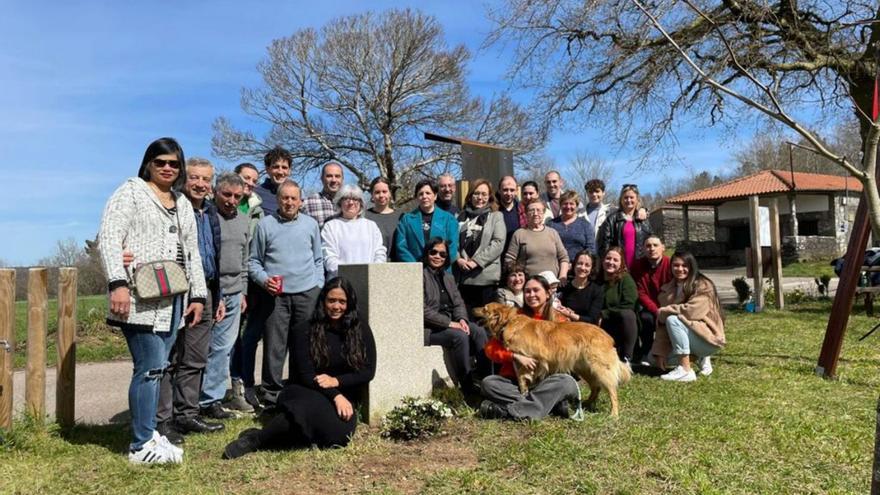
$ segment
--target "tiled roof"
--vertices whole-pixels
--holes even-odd
[[[667,199],[666,203],[679,204],[718,204],[728,201],[747,198],[753,195],[773,195],[792,191],[801,193],[810,192],[840,192],[849,191],[857,193],[862,192],[862,186],[855,178],[844,176],[837,176],[800,172],[794,172],[794,189],[792,185],[792,172],[776,170],[765,170],[754,174],[711,187],[683,194]]]

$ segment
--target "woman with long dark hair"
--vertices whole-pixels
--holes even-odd
[[[658,364],[662,370],[668,361],[678,360],[678,366],[660,378],[669,381],[690,382],[696,380],[696,375],[691,366],[691,354],[700,358],[700,371],[704,376],[712,373],[713,369],[710,358],[726,344],[722,310],[714,283],[699,271],[696,259],[690,252],[676,252],[671,259],[671,267],[673,279],[662,287],[659,297],[660,304],[656,334],[651,353],[656,356]]]
[[[634,280],[629,273],[623,251],[620,247],[612,247],[606,253],[603,260],[602,280],[604,284],[604,301],[601,313],[601,327],[613,337],[620,359],[629,363],[632,359],[638,331],[638,326],[635,310],[637,299],[637,288]]]
[[[103,267],[109,283],[109,305],[108,324],[120,328],[126,340],[134,364],[129,394],[133,438],[129,448],[129,461],[136,464],[180,463],[183,450],[173,445],[157,431],[156,419],[160,382],[169,363],[168,359],[179,329],[189,320],[191,325],[200,321],[207,293],[198,244],[198,235],[192,206],[189,200],[177,191],[185,181],[186,174],[183,150],[174,138],[161,138],[150,144],[145,152],[137,177],[129,179],[112,194],[104,210],[99,231],[99,250]],[[189,292],[174,296],[143,299],[131,288],[132,278],[128,268],[163,260],[174,260],[183,267],[190,286]]]
[[[601,283],[595,282],[595,271],[596,264],[594,255],[585,249],[575,255],[573,261],[574,276],[568,285],[562,289],[560,298],[561,306],[557,308],[558,312],[568,317],[571,321],[598,324],[604,300],[604,289]]]
[[[370,182],[369,189],[372,206],[364,211],[364,216],[368,219],[376,223],[382,235],[383,243],[386,249],[386,260],[396,260],[395,244],[394,240],[401,214],[392,208],[392,193],[390,183],[386,178],[380,176],[375,178]]]
[[[330,279],[323,287],[311,320],[297,325],[293,330],[295,341],[293,350],[296,367],[296,380],[285,387],[279,395],[278,404],[281,411],[262,428],[246,430],[223,450],[226,459],[236,458],[261,449],[281,447],[286,448],[306,447],[313,445],[323,448],[348,445],[357,423],[356,408],[365,386],[374,378],[376,366],[376,350],[371,328],[359,319],[356,295],[350,283],[344,277]]]

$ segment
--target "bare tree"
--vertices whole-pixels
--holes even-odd
[[[54,268],[65,267],[74,267],[78,269],[77,284],[79,293],[84,295],[101,294],[107,290],[106,281],[97,251],[97,243],[92,241],[86,241],[84,245],[79,244],[72,238],[58,240],[52,254],[38,261],[38,265]]]
[[[488,41],[513,43],[517,55],[511,77],[537,90],[537,102],[547,126],[572,117],[600,118],[617,131],[616,137],[647,154],[666,144],[675,144],[675,131],[696,122],[738,124],[755,116],[772,120],[796,133],[810,148],[859,180],[865,188],[874,234],[880,236],[880,198],[875,177],[880,126],[872,118],[872,94],[878,65],[874,56],[880,47],[880,7],[875,1],[849,0],[830,2],[822,0],[596,0],[585,2],[573,0],[507,0],[490,14],[498,25]],[[846,156],[829,148],[814,129],[818,122],[806,123],[810,115],[840,116],[842,110],[858,118],[863,157]]]
[[[760,130],[745,147],[735,152],[735,158],[738,164],[736,175],[741,176],[748,175],[765,169],[788,170],[792,167],[794,171],[839,175],[847,174],[846,170],[824,157],[808,150],[813,147],[802,138],[791,140],[780,126],[772,125]],[[849,119],[837,125],[830,133],[830,141],[823,144],[842,156],[855,157],[860,156],[861,141],[856,123]]]
[[[615,202],[618,188],[618,184],[616,183],[614,166],[604,159],[594,156],[583,150],[580,150],[575,153],[570,160],[568,170],[563,174],[566,181],[567,188],[577,191],[586,202],[588,199],[584,197],[586,184],[589,180],[596,179],[602,180],[606,186],[606,191],[605,202]]]
[[[518,159],[524,160],[543,143],[543,136],[527,114],[507,96],[500,95],[489,101],[470,97],[464,77],[470,55],[464,46],[447,47],[440,24],[432,17],[412,10],[392,10],[379,14],[369,13],[332,20],[320,30],[305,29],[271,43],[267,58],[257,66],[265,86],[242,91],[241,104],[246,113],[271,125],[268,134],[260,139],[250,132],[236,130],[228,119],[218,118],[214,124],[213,151],[226,159],[258,158],[277,143],[289,148],[294,158],[294,173],[301,176],[331,159],[341,163],[362,188],[377,174],[390,180],[394,194],[398,188],[460,163],[460,152],[456,146],[424,140],[424,131],[465,137],[518,150]]]

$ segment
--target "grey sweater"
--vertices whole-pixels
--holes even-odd
[[[218,212],[218,216],[221,230],[220,265],[220,287],[223,294],[227,295],[247,292],[248,269],[247,265],[250,239],[249,220],[247,216],[236,211],[234,216],[228,219]]]
[[[249,267],[249,277],[257,284],[264,287],[269,276],[283,276],[282,293],[287,294],[299,293],[324,285],[324,265],[321,239],[317,221],[300,211],[295,219],[288,220],[276,215],[269,216],[262,219],[256,229],[250,246]]]

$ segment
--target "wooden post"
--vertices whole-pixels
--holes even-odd
[[[58,311],[57,351],[58,353],[56,391],[56,419],[61,426],[68,427],[73,426],[75,417],[75,375],[76,353],[76,319],[77,297],[77,268],[59,268]]]
[[[762,251],[760,239],[760,227],[759,198],[756,194],[749,197],[749,214],[750,234],[753,270],[753,287],[755,307],[756,312],[761,311],[764,306],[762,261]]]
[[[784,309],[783,279],[782,275],[781,240],[780,223],[778,202],[777,198],[772,198],[770,202],[770,226],[771,248],[771,275],[774,283],[775,299],[775,305],[777,309]]]
[[[46,361],[46,342],[48,326],[48,303],[47,299],[48,273],[47,268],[30,268],[28,276],[28,328],[25,399],[26,403],[26,411],[39,421],[42,421],[46,413],[45,405]]]
[[[457,184],[455,196],[453,200],[458,207],[462,209],[464,208],[465,199],[469,191],[469,180],[458,180]]]
[[[0,428],[9,430],[12,426],[13,408],[13,364],[15,341],[15,269],[0,269]]]

